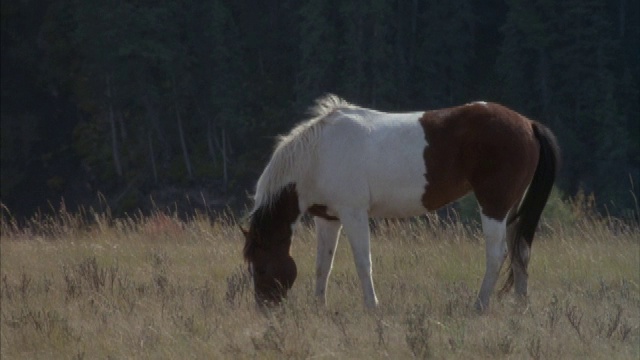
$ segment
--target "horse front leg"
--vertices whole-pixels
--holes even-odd
[[[318,217],[313,218],[316,226],[317,244],[316,271],[316,283],[315,296],[322,305],[326,305],[326,289],[334,258],[339,236],[341,225],[340,221],[328,220]]]
[[[506,233],[506,220],[499,221],[488,217],[482,214],[481,218],[483,231],[486,243],[486,267],[484,276],[477,300],[475,306],[478,311],[484,311],[488,308],[491,296],[498,278],[500,270],[507,254]]]
[[[373,283],[372,274],[372,265],[370,247],[370,236],[368,220],[368,212],[355,209],[344,209],[338,212],[346,234],[350,243],[357,271],[361,284],[364,297],[364,303],[367,308],[375,308],[378,303]]]

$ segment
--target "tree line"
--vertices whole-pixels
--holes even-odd
[[[268,159],[275,137],[305,117],[305,111],[315,98],[330,91],[360,105],[390,111],[426,110],[480,100],[500,102],[548,125],[556,132],[563,151],[563,164],[558,186],[569,197],[579,191],[594,192],[601,206],[618,215],[637,206],[640,157],[640,4],[629,0],[547,0],[431,1],[366,0],[198,1],[49,0],[39,1],[2,2],[2,96],[1,119],[2,200],[8,207],[26,213],[64,195],[81,203],[103,191],[115,207],[131,211],[149,191],[170,186],[208,186],[222,193],[250,189]]]

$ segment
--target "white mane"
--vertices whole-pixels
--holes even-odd
[[[315,150],[325,119],[337,109],[346,108],[358,108],[333,94],[328,94],[316,100],[315,105],[309,111],[311,118],[298,124],[286,135],[281,135],[270,160],[258,181],[256,189],[254,210],[261,206],[269,206],[277,194],[288,184],[297,180],[302,175],[307,172],[307,168],[315,154]]]

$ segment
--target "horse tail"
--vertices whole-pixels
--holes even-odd
[[[526,275],[530,251],[537,226],[552,189],[560,163],[560,150],[555,137],[551,130],[539,123],[532,122],[533,133],[540,145],[538,164],[528,189],[516,213],[512,215],[508,221],[509,224],[516,222],[511,240],[510,262],[521,268]],[[514,283],[514,270],[510,265],[508,277],[500,291],[501,294],[510,290]]]

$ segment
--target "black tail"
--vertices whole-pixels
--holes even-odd
[[[517,220],[514,236],[511,244],[510,259],[511,263],[521,267],[525,273],[528,265],[528,255],[524,254],[525,249],[530,250],[534,236],[541,215],[552,189],[560,163],[560,150],[555,137],[551,130],[539,123],[533,122],[533,132],[540,145],[540,151],[539,160],[531,183],[517,212],[509,218],[509,224]],[[510,265],[508,278],[499,293],[505,293],[513,286],[514,280],[513,270]],[[526,247],[522,246],[526,243]]]

